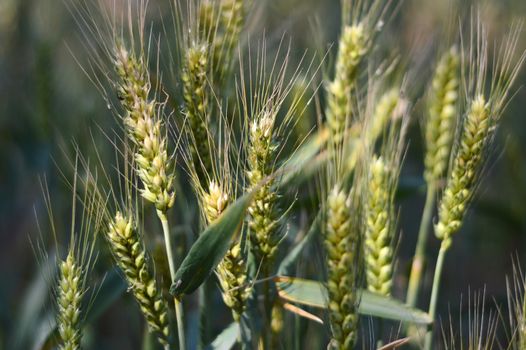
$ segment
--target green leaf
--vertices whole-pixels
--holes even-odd
[[[233,322],[219,334],[211,344],[206,347],[206,350],[230,350],[235,344],[240,334],[240,330],[238,322]]]
[[[364,290],[359,290],[360,296],[360,303],[358,312],[363,315],[373,316],[381,318],[421,324],[431,324],[432,320],[427,313],[415,308],[410,307],[397,300],[381,295]],[[275,278],[276,287],[280,297],[288,301],[319,308],[326,308],[328,299],[327,291],[325,287],[321,282],[291,277],[280,276]]]
[[[24,349],[28,348],[29,341],[33,340],[41,334],[35,334],[35,330],[39,330],[46,327],[39,324],[43,318],[47,322],[47,318],[41,316],[51,292],[57,271],[57,265],[54,252],[46,260],[41,262],[37,273],[27,289],[27,293],[23,296],[20,309],[15,313],[16,317],[13,323],[12,336],[10,340],[8,348],[13,349]]]
[[[175,276],[175,280],[170,289],[171,294],[178,297],[184,294],[189,294],[196,290],[206,279],[228,251],[232,237],[240,231],[247,208],[252,198],[252,192],[244,195],[231,205],[227,209],[216,222],[211,225],[203,232],[192,246],[189,252],[183,261]]]

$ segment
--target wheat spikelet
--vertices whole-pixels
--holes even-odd
[[[262,259],[269,260],[273,257],[276,252],[281,236],[279,221],[280,215],[276,207],[277,194],[272,187],[274,183],[274,179],[270,179],[257,189],[253,201],[248,210],[250,217],[249,224],[250,232],[251,248],[258,260]],[[274,164],[278,145],[273,136],[274,125],[276,116],[272,111],[263,111],[262,115],[251,123],[250,132],[250,143],[248,149],[248,168],[247,175],[250,188],[255,188],[260,185],[261,181],[272,174]]]
[[[430,98],[427,116],[425,122],[425,143],[426,147],[425,160],[425,178],[428,184],[436,183],[444,174],[447,168],[454,135],[453,131],[456,126],[456,122],[458,113],[457,108],[459,81],[459,72],[460,58],[456,47],[453,47],[441,57],[436,68],[431,87]]]
[[[390,170],[388,165],[382,157],[374,157],[371,161],[369,174],[365,212],[366,217],[365,230],[365,249],[367,280],[368,290],[385,295],[390,295],[392,280],[393,249],[392,245],[393,233],[393,226],[391,221],[393,220],[392,205],[392,188],[390,180],[390,176],[395,176]]]
[[[118,211],[116,216],[109,226],[107,237],[109,242],[117,264],[123,272],[134,296],[137,301],[144,316],[151,332],[155,333],[160,343],[166,347],[169,345],[169,331],[167,306],[161,295],[161,292],[149,271],[146,253],[134,226],[132,218],[126,218]]]
[[[358,238],[352,225],[350,197],[344,192],[335,187],[329,195],[327,201],[325,245],[327,251],[328,277],[327,285],[329,300],[329,311],[331,330],[332,335],[330,349],[351,349],[356,341],[358,318],[357,310],[356,277],[357,270],[355,264],[357,260],[358,244]]]
[[[66,259],[60,262],[60,276],[58,286],[58,296],[57,301],[58,305],[57,326],[60,337],[62,342],[59,347],[62,350],[73,350],[80,349],[81,332],[80,327],[80,313],[83,291],[81,284],[82,272],[81,268],[76,261],[73,250],[70,250]]]
[[[162,132],[162,124],[157,115],[159,104],[154,100],[149,99],[151,86],[145,61],[142,56],[138,58],[127,50],[123,45],[118,44],[115,49],[114,63],[115,69],[120,79],[117,86],[121,102],[126,111],[126,115],[123,119],[130,138],[136,147],[135,159],[139,176],[144,186],[140,194],[147,200],[155,204],[157,209],[163,212],[173,205],[175,198],[175,193],[173,189],[173,182],[174,178],[171,161],[167,152],[167,141]]]
[[[209,190],[203,194],[203,205],[205,213],[208,223],[212,223],[221,215],[228,205],[230,199],[228,194],[219,183],[215,181],[211,181],[209,186]]]

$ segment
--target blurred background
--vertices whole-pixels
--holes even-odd
[[[43,267],[34,244],[42,237],[45,248],[52,252],[47,215],[39,179],[45,179],[51,195],[58,232],[67,231],[71,208],[71,192],[60,174],[60,169],[66,167],[64,153],[70,153],[73,143],[91,146],[99,128],[113,127],[114,119],[99,91],[82,69],[88,65],[88,49],[76,22],[68,7],[75,6],[75,0],[0,0],[0,347],[30,349],[29,344],[15,337],[24,337],[23,326],[36,332],[37,318],[33,313],[51,308],[42,277]],[[439,308],[441,316],[457,319],[468,305],[459,306],[469,291],[485,289],[488,302],[504,303],[506,299],[506,275],[512,275],[512,258],[526,263],[526,90],[520,88],[505,114],[498,135],[497,146],[465,225],[458,235],[446,261]],[[422,95],[422,88],[429,76],[435,48],[448,44],[439,40],[449,21],[455,27],[459,21],[451,20],[452,6],[449,1],[423,0],[406,0],[392,19],[388,31],[382,38],[385,50],[412,56],[406,66],[420,69],[406,84],[416,98]],[[338,0],[260,0],[254,23],[249,23],[250,31],[260,33],[265,29],[269,38],[285,35],[293,40],[292,56],[297,58],[307,50],[315,53],[320,36],[326,49],[337,39],[340,26],[340,6]],[[417,99],[410,131],[410,143],[401,182],[415,189],[400,199],[403,234],[400,246],[395,295],[402,297],[414,248],[424,197],[423,190],[421,133],[418,122],[421,112]],[[91,342],[99,349],[138,349],[142,333],[130,331],[139,329],[140,318],[136,315],[124,322],[118,311],[123,300],[104,312],[97,325],[97,338]],[[490,40],[497,40],[514,20],[526,20],[526,0],[495,0],[482,2],[483,20],[490,28]],[[171,16],[170,0],[150,0],[150,20],[159,24],[164,16]],[[427,253],[434,259],[439,243],[432,237]],[[517,87],[526,83],[526,69],[522,69]],[[526,31],[522,32],[519,46],[526,48]],[[463,14],[468,7],[465,1],[460,0]],[[427,273],[426,278],[429,284],[433,274]],[[113,152],[109,143],[104,152]],[[306,124],[315,125],[314,117]],[[421,306],[425,307],[427,298],[423,298]],[[130,336],[122,343],[124,333]]]

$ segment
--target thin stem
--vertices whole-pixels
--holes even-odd
[[[447,252],[451,244],[451,238],[447,238],[442,241],[437,260],[436,264],[431,296],[428,313],[431,319],[435,322],[436,311],[439,291],[444,260]],[[425,350],[432,350],[433,332],[433,327],[426,333],[425,344]]]
[[[168,261],[171,279],[172,284],[175,283],[175,276],[176,272],[174,262],[174,257],[172,245],[171,236],[169,231],[169,227],[168,220],[164,212],[157,210],[157,214],[161,222],[163,230],[165,245],[166,253]],[[181,302],[178,298],[174,297],[175,310],[177,322],[178,331],[179,347],[180,350],[186,350],[184,324],[184,317],[183,310]]]
[[[180,300],[178,298],[174,297],[174,299],[176,315],[178,331],[179,343],[179,348],[182,350],[186,349],[185,340],[184,320],[184,316],[182,304]]]
[[[263,284],[264,305],[265,319],[265,323],[264,345],[264,349],[271,349],[272,335],[271,324],[272,306],[270,300],[270,285],[268,277],[269,275],[269,267],[266,262],[264,262],[263,269],[263,273],[265,280]]]
[[[425,260],[425,251],[430,231],[429,228],[432,218],[435,203],[436,187],[434,183],[430,183],[427,189],[426,198],[423,213],[421,220],[418,236],[415,254],[412,265],[409,281],[406,303],[411,306],[416,306],[424,268]]]

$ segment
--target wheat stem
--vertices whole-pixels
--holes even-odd
[[[430,301],[428,314],[432,320],[435,320],[438,297],[440,287],[442,271],[445,258],[447,252],[451,244],[451,239],[446,239],[442,241],[437,260],[435,268],[431,298]],[[433,341],[433,331],[432,329],[426,334],[424,350],[431,350]]]
[[[164,212],[157,210],[157,214],[161,222],[163,230],[166,251],[169,267],[171,279],[172,284],[175,283],[175,277],[176,271],[174,263],[174,257],[168,220]],[[185,333],[184,320],[184,312],[181,301],[176,297],[174,297],[175,310],[177,322],[178,331],[179,347],[182,350],[186,349]]]
[[[436,193],[436,187],[434,183],[429,183],[426,194],[425,204],[418,234],[416,249],[412,264],[408,286],[406,303],[411,306],[416,306],[424,268],[426,255],[425,252],[429,235],[429,229],[431,224],[435,201]]]

